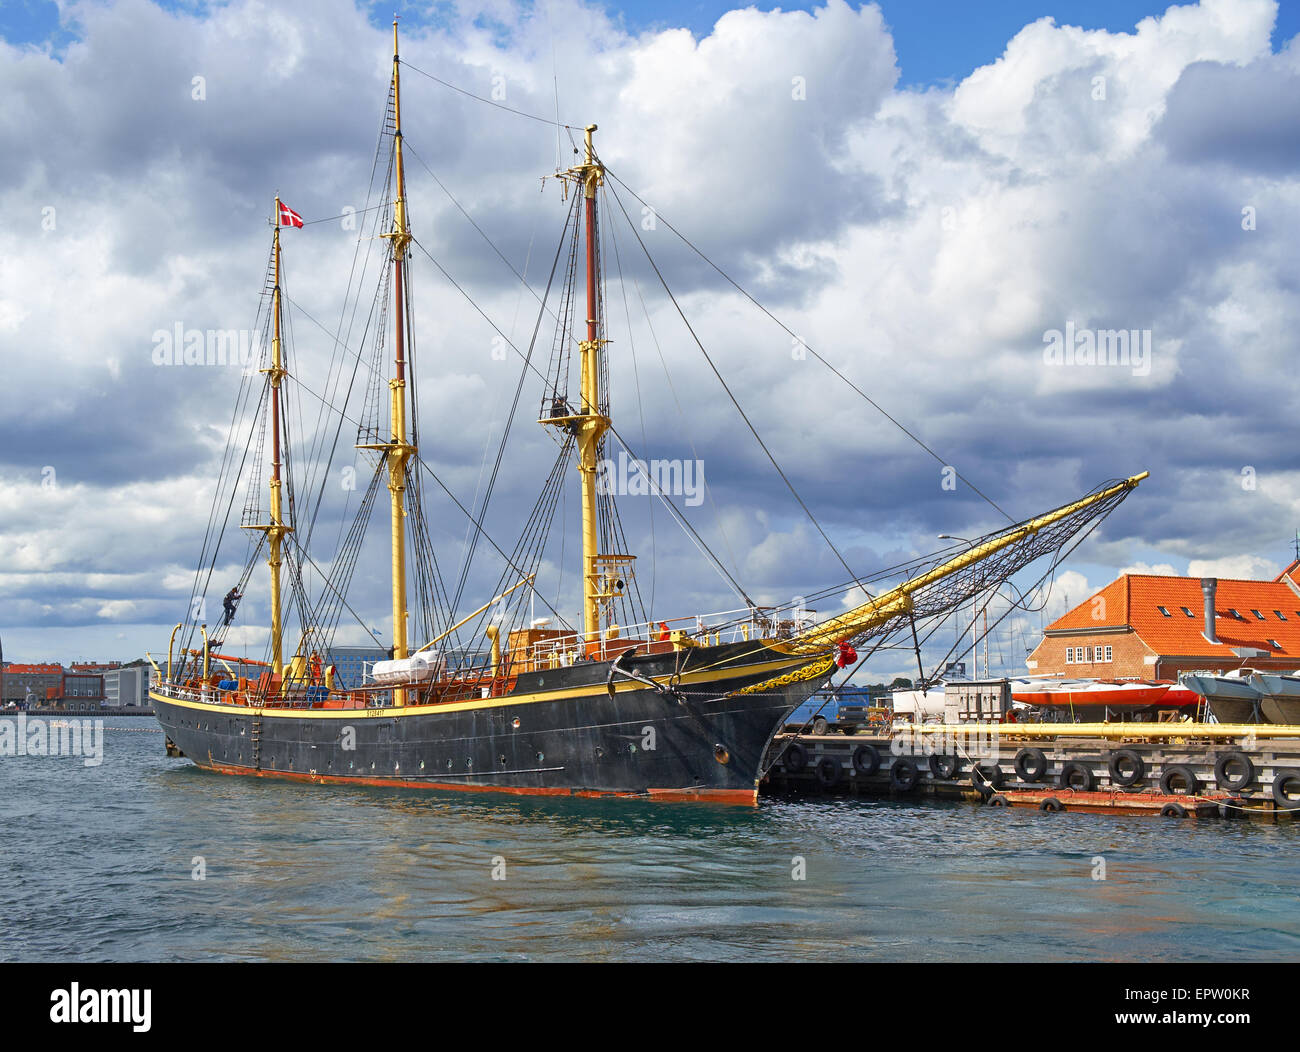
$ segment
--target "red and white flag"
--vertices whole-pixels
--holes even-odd
[[[279,206],[279,224],[285,226],[298,227],[300,228],[304,226],[301,216],[286,205],[281,202]]]

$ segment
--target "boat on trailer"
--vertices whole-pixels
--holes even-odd
[[[1183,686],[1203,698],[1209,710],[1217,722],[1224,724],[1240,724],[1273,722],[1263,710],[1264,695],[1254,681],[1255,672],[1247,667],[1219,674],[1205,672],[1183,675],[1180,681]]]
[[[1201,699],[1194,693],[1172,681],[1131,679],[1091,679],[1023,678],[1012,681],[1012,697],[1015,702],[1032,707],[1045,721],[1094,722],[1153,717],[1162,712],[1173,712],[1179,717],[1194,716]]]
[[[1250,676],[1250,684],[1261,694],[1260,707],[1261,715],[1271,723],[1289,725],[1300,725],[1300,673],[1271,673],[1257,672]]]

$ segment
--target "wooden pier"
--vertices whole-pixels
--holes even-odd
[[[1057,811],[1145,814],[1177,818],[1246,817],[1271,821],[1300,818],[1300,726],[1128,723],[1124,724],[964,724],[911,726],[889,732],[804,734],[791,732],[776,736],[769,750],[763,792],[769,795],[813,793],[886,797],[902,800],[932,798],[966,799],[991,805]]]

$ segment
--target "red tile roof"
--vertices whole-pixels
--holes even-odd
[[[1156,654],[1233,658],[1232,647],[1247,647],[1300,658],[1300,593],[1283,579],[1297,568],[1295,564],[1273,581],[1218,579],[1215,604],[1217,645],[1209,643],[1203,636],[1203,596],[1199,578],[1125,574],[1048,626],[1047,632],[1129,626]],[[1100,609],[1105,615],[1098,620],[1092,614]],[[1104,600],[1104,608],[1095,604],[1098,597]],[[1168,617],[1160,612],[1161,605],[1170,613]],[[1241,617],[1235,619],[1230,612],[1235,609]]]
[[[4,674],[43,674],[62,675],[63,669],[59,664],[6,664],[3,669]]]

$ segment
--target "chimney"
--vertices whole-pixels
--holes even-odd
[[[1210,643],[1219,643],[1215,629],[1215,606],[1217,587],[1217,578],[1202,578],[1200,582],[1204,599],[1204,636]]]

